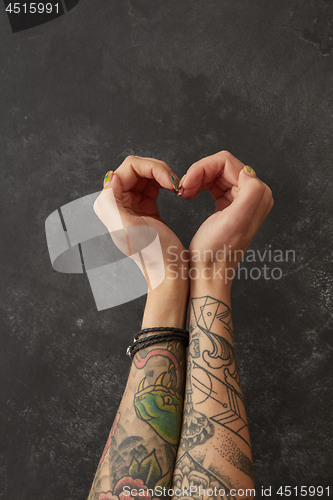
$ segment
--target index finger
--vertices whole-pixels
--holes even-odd
[[[128,156],[120,166],[115,171],[121,182],[123,191],[127,191],[134,187],[138,182],[142,180],[142,191],[147,184],[149,179],[155,179],[160,186],[170,190],[174,190],[172,176],[179,182],[178,177],[173,173],[171,169],[166,163],[156,159],[133,156]]]
[[[238,179],[240,171],[244,168],[244,164],[230,153],[226,151],[222,151],[215,154],[204,158],[194,163],[187,172],[184,179],[181,183],[181,188],[183,189],[182,196],[188,199],[192,199],[196,197],[201,190],[209,189],[215,182],[223,191],[234,186],[238,187]]]

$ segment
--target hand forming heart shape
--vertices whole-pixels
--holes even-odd
[[[114,242],[127,256],[132,254],[126,230],[120,235],[114,208],[118,209],[123,227],[147,227],[155,230],[158,234],[165,263],[168,250],[172,247],[174,262],[173,273],[177,266],[184,266],[184,252],[187,252],[179,239],[160,217],[157,205],[158,192],[162,187],[174,192],[178,191],[178,195],[189,200],[194,199],[201,190],[209,190],[215,201],[215,211],[199,228],[192,239],[189,250],[189,266],[209,270],[216,262],[221,267],[230,266],[235,269],[254,236],[269,213],[273,205],[272,193],[268,186],[260,181],[251,167],[246,166],[227,151],[223,151],[202,159],[192,165],[180,182],[177,177],[166,163],[155,159],[130,156],[113,172],[108,172],[104,181],[104,188],[94,205],[95,212],[109,230]],[[224,259],[220,256],[224,250]]]

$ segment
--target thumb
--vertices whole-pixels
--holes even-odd
[[[250,167],[245,166],[239,173],[237,185],[234,188],[237,194],[229,206],[220,212],[221,220],[224,220],[224,213],[228,212],[228,219],[235,229],[246,232],[252,223],[262,216],[262,201],[265,195],[266,185],[262,182],[258,178],[252,168],[249,174],[248,170]]]
[[[237,196],[232,204],[239,214],[243,216],[248,222],[253,218],[255,213],[260,205],[265,193],[265,185],[257,176],[254,170],[250,166],[246,166],[239,172],[238,183],[238,192]]]
[[[107,182],[104,182],[104,187],[94,204],[94,210],[96,214],[109,231],[110,233],[119,230],[123,229],[126,224],[126,216],[127,212],[122,203],[122,187],[121,182],[118,176],[112,172],[109,172]]]

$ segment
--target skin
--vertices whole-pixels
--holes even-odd
[[[191,474],[197,473],[202,480],[231,489],[240,490],[241,494],[235,494],[234,498],[254,498],[253,491],[252,458],[246,416],[233,339],[230,292],[232,283],[231,277],[241,258],[241,251],[245,252],[273,205],[272,192],[257,176],[245,174],[244,165],[228,152],[222,152],[196,162],[191,166],[181,184],[182,196],[189,200],[194,199],[203,189],[208,189],[215,201],[215,211],[200,227],[190,243],[190,266],[195,279],[190,280],[190,342],[183,428],[174,475],[174,485],[179,485],[185,481],[184,464],[189,468],[188,461],[192,461]],[[194,445],[189,440],[187,431],[193,423],[193,415],[198,419],[198,413],[212,425],[211,435],[202,444]],[[225,425],[225,416],[231,412],[230,395],[237,401],[237,411],[233,414],[240,424],[236,427],[236,421]],[[231,259],[228,251],[224,262],[214,257],[223,251],[224,245],[231,250]],[[218,391],[219,397],[210,391],[211,387]],[[212,253],[204,252],[212,249]]]
[[[273,206],[271,190],[255,176],[247,174],[242,163],[227,152],[221,152],[193,164],[180,183],[178,194],[189,200],[193,199],[203,190],[209,190],[215,202],[215,212],[202,224],[191,241],[189,252],[189,265],[197,277],[191,281],[183,270],[185,249],[181,242],[160,217],[157,206],[158,193],[161,186],[175,193],[175,175],[166,163],[148,158],[128,157],[115,172],[95,203],[95,211],[110,232],[112,238],[121,250],[135,259],[131,246],[129,227],[148,227],[158,233],[165,264],[168,257],[168,248],[172,246],[177,258],[173,263],[173,272],[169,275],[168,266],[164,268],[165,278],[159,286],[153,288],[155,266],[144,268],[136,261],[147,279],[149,290],[141,328],[163,326],[184,328],[190,288],[190,344],[187,365],[188,371],[182,433],[176,462],[176,452],[179,439],[179,428],[169,441],[167,430],[164,436],[160,428],[163,422],[154,427],[148,423],[150,408],[159,400],[158,410],[163,409],[162,387],[155,388],[155,380],[170,369],[170,360],[160,355],[150,355],[146,365],[139,369],[132,364],[126,389],[91,489],[89,500],[112,498],[120,492],[119,480],[136,481],[148,480],[144,474],[148,464],[154,463],[151,483],[161,476],[159,484],[170,484],[171,474],[174,469],[173,487],[192,484],[225,487],[226,491],[235,488],[253,489],[252,460],[245,410],[233,340],[230,293],[232,280],[216,277],[218,271],[224,276],[231,276],[230,268],[236,270],[241,254],[221,261],[215,257],[225,244],[232,250],[245,251]],[[157,347],[167,350],[171,348],[178,357],[176,379],[178,384],[170,387],[178,396],[164,401],[170,407],[183,397],[185,364],[183,350],[177,351],[175,342],[171,346],[161,343]],[[111,188],[124,228],[121,232],[115,225],[112,210]],[[235,419],[225,425],[224,411],[232,412],[237,407],[235,418],[245,423],[242,429],[233,427]],[[130,450],[137,449],[136,459],[121,452],[130,441]],[[226,394],[234,406],[221,411]],[[234,498],[253,498],[252,494],[234,494]],[[146,406],[140,410],[138,396],[148,396],[142,399]],[[221,391],[214,398],[214,387]],[[135,479],[127,479],[130,474],[137,475]],[[204,496],[192,494],[197,500]],[[208,259],[206,250],[212,251]]]
[[[118,499],[124,485],[144,490],[157,484],[170,486],[180,432],[185,380],[185,362],[183,344],[177,340],[166,343],[162,342],[141,350],[135,356],[148,359],[147,363],[132,363],[125,391],[93,482],[88,500]],[[171,170],[168,165],[157,160],[133,157],[129,157],[117,169],[95,203],[95,212],[108,228],[114,241],[125,254],[132,256],[130,241],[130,227],[140,227],[153,229],[157,232],[164,256],[170,244],[180,253],[184,248],[180,241],[160,217],[157,206],[157,199],[161,186],[175,192],[171,178]],[[165,268],[165,278],[159,286],[149,288],[141,328],[158,327],[170,327],[185,328],[185,323],[189,286],[188,279],[172,280]],[[156,424],[152,425],[146,421],[143,404],[148,408],[153,408],[153,401],[159,401],[159,407],[155,408]],[[114,195],[124,229],[119,237],[119,227],[115,226],[115,209],[110,192]],[[169,428],[164,427],[164,433],[160,423],[165,417],[167,409],[172,416],[172,423],[176,424],[171,433]],[[145,274],[146,269],[141,269],[149,280],[154,277],[154,273]],[[165,395],[166,399],[161,399],[161,391],[166,391]],[[155,387],[157,379],[162,383]],[[142,413],[138,403],[142,404]]]
[[[155,384],[143,389],[135,394],[134,404],[137,416],[142,420],[147,423],[167,442],[173,445],[178,445],[182,414],[182,400],[176,392],[160,383],[159,385]]]

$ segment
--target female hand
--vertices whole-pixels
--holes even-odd
[[[190,200],[196,197],[201,190],[209,190],[215,201],[215,213],[208,217],[195,234],[190,245],[190,254],[191,266],[199,268],[210,268],[214,265],[222,268],[230,267],[235,270],[244,253],[273,206],[273,200],[271,191],[267,185],[260,181],[251,167],[247,167],[227,151],[223,151],[202,159],[191,166],[180,184],[182,196]]]
[[[161,218],[157,205],[158,192],[162,187],[175,192],[174,185],[178,184],[179,180],[166,163],[155,159],[130,156],[113,172],[108,173],[104,182],[104,188],[95,203],[94,208],[97,215],[108,229],[113,240],[119,249],[125,254],[133,258],[147,278],[147,267],[154,274],[160,276],[161,266],[167,277],[167,268],[164,269],[164,264],[168,247],[172,246],[175,253],[185,251],[182,243]],[[144,251],[144,260],[137,254]],[[156,244],[156,236],[157,234],[160,246]],[[151,244],[155,239],[155,246]],[[161,263],[161,249],[163,258]],[[147,250],[149,244],[151,250]]]

